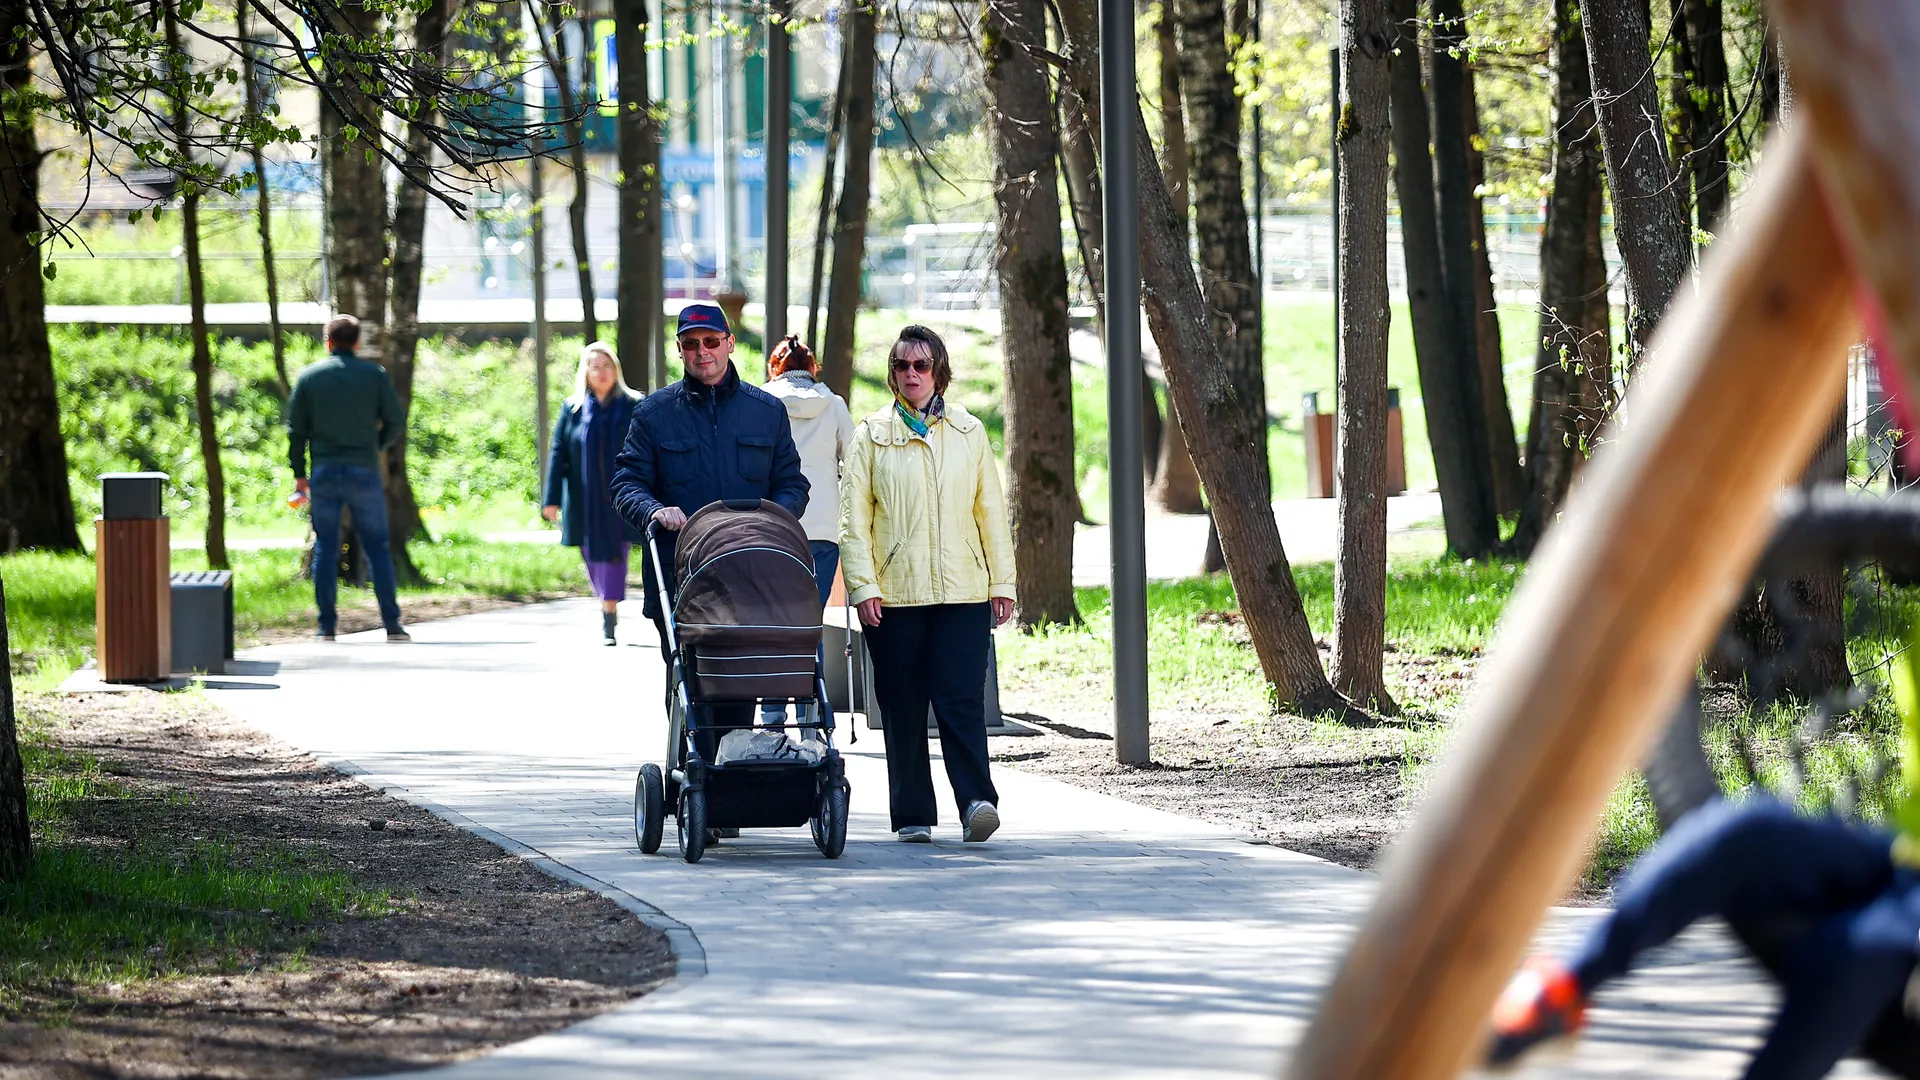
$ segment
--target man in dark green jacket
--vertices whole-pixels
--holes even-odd
[[[385,496],[379,467],[381,453],[404,437],[406,421],[384,367],[356,356],[360,323],[351,315],[339,315],[326,326],[329,357],[307,367],[297,379],[288,406],[290,461],[297,491],[309,496],[315,540],[313,578],[318,616],[317,638],[331,642],[335,638],[337,577],[343,511],[351,512],[351,523],[365,550],[382,618],[390,643],[412,640],[401,625],[389,539]],[[310,480],[307,467],[310,450],[313,467]]]

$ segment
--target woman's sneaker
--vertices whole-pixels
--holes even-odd
[[[1000,819],[996,808],[992,803],[981,800],[976,800],[968,806],[963,816],[963,842],[982,842],[989,838],[1000,826]]]
[[[932,843],[933,839],[931,827],[926,826],[908,826],[897,830],[897,837],[900,842],[907,843]]]
[[[1499,1071],[1513,1066],[1530,1053],[1550,1044],[1569,1044],[1583,1027],[1587,1001],[1572,973],[1557,960],[1537,955],[1526,963],[1496,1003],[1491,1017],[1492,1037],[1485,1064]]]

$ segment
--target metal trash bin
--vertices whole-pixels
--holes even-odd
[[[170,577],[172,666],[173,672],[223,673],[227,661],[234,657],[234,603],[231,571],[174,572]]]

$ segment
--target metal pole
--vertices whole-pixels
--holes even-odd
[[[1334,381],[1336,386],[1340,352],[1340,230],[1339,209],[1341,194],[1341,178],[1339,160],[1340,127],[1342,107],[1341,80],[1341,54],[1338,46],[1329,50],[1332,112],[1330,136],[1331,192],[1330,221],[1331,225],[1331,284],[1333,303],[1333,339]]]
[[[1143,366],[1140,332],[1141,283],[1136,128],[1134,13],[1131,0],[1100,0],[1100,103],[1103,137],[1105,290],[1107,298],[1107,359],[1109,426],[1110,511],[1116,759],[1125,765],[1150,762],[1147,671],[1144,511],[1144,469],[1142,451]]]
[[[791,58],[788,22],[791,0],[770,0],[767,36],[767,102],[765,152],[766,158],[766,209],[765,346],[769,351],[787,332],[788,266],[789,156],[791,97]]]

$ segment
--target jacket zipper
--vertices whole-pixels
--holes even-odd
[[[876,578],[883,576],[904,543],[904,539],[896,543],[876,575]]]

